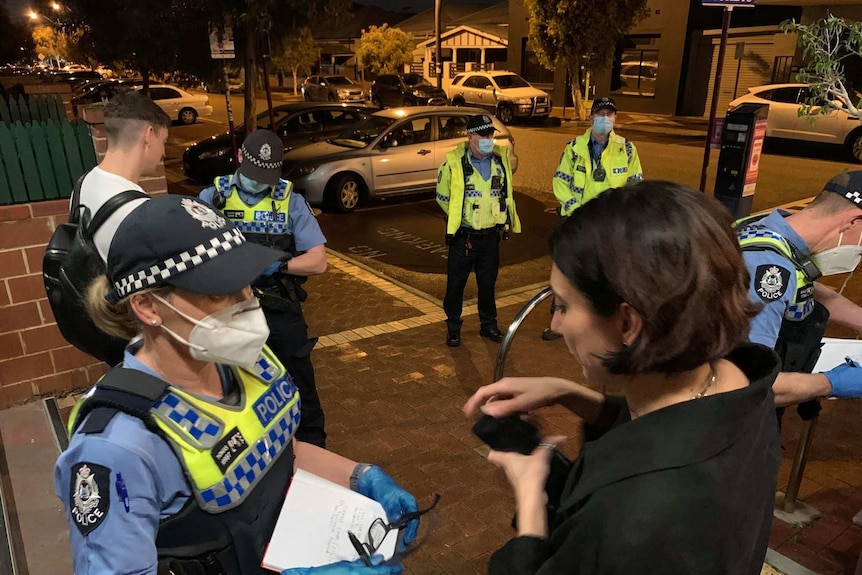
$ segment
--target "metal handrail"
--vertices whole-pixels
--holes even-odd
[[[494,381],[500,380],[503,376],[505,360],[515,335],[521,324],[528,314],[541,302],[552,294],[551,287],[546,287],[524,305],[524,306],[512,321],[502,342],[497,356],[494,373]]]

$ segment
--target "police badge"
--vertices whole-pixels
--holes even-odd
[[[261,146],[259,153],[260,160],[266,161],[270,161],[272,156],[272,150],[269,144],[266,143]]]
[[[226,220],[206,205],[200,203],[191,199],[185,198],[181,200],[181,204],[188,214],[201,223],[202,227],[217,230],[225,226]]]
[[[110,505],[110,499],[109,482],[111,470],[106,467],[91,463],[82,462],[74,466],[71,471],[69,507],[74,523],[81,533],[86,536],[103,522],[107,515]]]
[[[755,278],[758,283],[755,289],[761,299],[766,302],[771,302],[780,299],[785,293],[790,277],[790,272],[786,269],[776,265],[760,265],[755,272]]]

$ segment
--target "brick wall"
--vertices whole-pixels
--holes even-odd
[[[22,403],[38,395],[61,393],[86,387],[106,371],[106,366],[67,344],[59,332],[47,301],[41,274],[41,264],[46,245],[55,227],[67,220],[69,200],[63,199],[0,207],[0,408]],[[101,106],[85,107],[83,117],[90,125],[98,160],[104,156],[106,145]],[[167,189],[164,167],[160,165],[159,176],[145,179],[140,183],[147,192],[154,195],[166,193]]]

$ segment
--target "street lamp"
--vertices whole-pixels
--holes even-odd
[[[41,18],[43,18],[55,26],[59,32],[61,25],[59,19],[55,20],[48,17],[43,14],[38,13],[31,9],[28,15],[30,19],[34,22],[38,21]],[[51,7],[56,11],[60,11],[61,7],[58,3],[54,2]],[[55,57],[57,65],[57,69],[60,69],[60,65],[59,54],[55,54]]]

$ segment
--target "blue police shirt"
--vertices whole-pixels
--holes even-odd
[[[751,322],[749,336],[750,341],[758,343],[774,348],[785,313],[793,302],[797,289],[796,272],[792,262],[780,254],[770,250],[743,251],[743,256],[751,277],[749,291],[753,301],[760,303],[764,306],[762,310]],[[809,254],[810,247],[787,222],[779,210],[775,210],[757,223],[775,232],[788,240],[804,254]]]
[[[326,239],[317,221],[304,197],[297,193],[291,193],[288,206],[289,212],[287,234],[293,235],[296,249],[302,253],[312,248],[326,243]],[[261,194],[252,194],[239,187],[238,176],[234,172],[229,184],[234,187],[242,201],[250,207],[258,203],[262,197],[270,193],[268,190]],[[200,192],[199,199],[211,204],[216,191],[215,186],[209,186]]]
[[[482,158],[475,156],[471,147],[469,157],[471,163],[485,181],[491,177],[492,165],[492,158],[493,154],[490,154]]]

